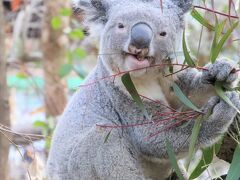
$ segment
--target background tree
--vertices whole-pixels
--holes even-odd
[[[1,74],[0,79],[0,126],[2,125],[10,127],[9,107],[8,98],[8,94],[6,78],[6,67],[5,48],[4,23],[4,19],[2,1],[0,4],[0,70]],[[8,163],[9,143],[3,132],[2,133],[0,129],[0,179],[2,180],[6,180],[7,178]]]
[[[66,9],[67,6],[69,8],[68,1],[62,0],[58,1],[54,1],[44,0],[44,3],[46,7],[47,11],[45,15],[44,26],[43,30],[42,43],[44,62],[45,89],[44,91],[46,111],[47,115],[56,116],[61,114],[66,104],[65,85],[61,82],[61,78],[59,74],[59,71],[66,58],[66,54],[68,46],[68,40],[67,36],[63,32],[65,28],[69,26],[69,17],[60,18],[59,16],[62,9]]]

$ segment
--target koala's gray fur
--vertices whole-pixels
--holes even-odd
[[[108,78],[100,80],[101,78],[123,71],[131,70],[131,66],[135,65],[131,60],[130,55],[121,52],[128,52],[127,46],[129,42],[129,32],[132,26],[139,22],[147,23],[152,28],[153,34],[148,55],[155,58],[153,63],[158,64],[164,63],[166,58],[175,51],[181,50],[181,40],[183,27],[183,14],[190,8],[191,0],[164,0],[162,9],[158,0],[80,0],[80,8],[85,11],[89,21],[102,26],[100,52],[97,66],[85,81],[86,86],[81,88],[72,98],[56,128],[48,161],[48,171],[49,179],[57,180],[90,179],[128,180],[149,179],[163,179],[168,175],[170,166],[166,158],[165,142],[167,138],[173,145],[175,151],[179,156],[187,150],[194,121],[193,120],[186,124],[172,127],[148,139],[151,134],[168,127],[170,123],[163,123],[158,127],[154,122],[164,118],[156,114],[170,111],[164,104],[179,110],[182,105],[177,99],[171,89],[172,82],[176,82],[187,95],[205,112],[211,110],[212,114],[202,124],[197,146],[208,146],[217,141],[228,128],[237,112],[218,97],[215,96],[211,82],[216,81],[222,81],[225,85],[232,86],[238,81],[237,73],[232,73],[233,65],[223,60],[218,60],[215,64],[206,66],[210,70],[202,72],[193,69],[189,69],[180,73],[175,77],[164,78],[164,74],[167,68],[152,68],[130,72],[131,76],[139,93],[152,98],[161,102],[144,100],[144,104],[151,118],[150,124],[139,125],[149,121],[143,114],[141,109],[131,98],[119,79]],[[240,108],[239,95],[233,91],[225,93],[235,105]],[[126,128],[116,128],[108,129],[100,128],[96,125],[125,126],[131,126]],[[157,36],[163,31],[167,32],[167,37]],[[104,141],[110,129],[111,133],[106,144]],[[119,22],[123,24],[124,28],[118,29]]]

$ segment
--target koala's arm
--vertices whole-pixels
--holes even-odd
[[[117,129],[113,129],[107,141],[108,142],[103,143],[108,133],[106,130],[100,130],[93,126],[85,135],[84,137],[79,140],[76,144],[74,149],[71,154],[68,166],[69,172],[72,176],[72,179],[100,179],[104,180],[121,179],[144,179],[143,172],[142,174],[141,168],[138,164],[137,158],[137,154],[129,143],[124,138],[120,137],[119,133]]]
[[[206,119],[203,119],[198,139],[197,144],[198,147],[207,146],[209,146],[219,141],[222,136],[228,129],[233,120],[237,113],[235,109],[230,106],[225,102],[218,97],[214,97],[210,98],[210,99],[202,109],[202,110],[206,112],[210,110],[212,111],[211,115]],[[181,149],[187,149],[189,144],[190,136],[192,132],[193,126],[196,119],[192,119],[187,125],[179,126],[167,130],[166,135],[168,138],[171,143],[172,141],[175,151],[179,151]],[[237,108],[240,108],[240,103],[239,94],[235,92],[227,92],[226,95],[232,102]]]
[[[218,60],[213,64],[209,64],[204,67],[208,70],[202,70],[200,71],[194,68],[190,68],[184,71],[183,71],[177,75],[176,82],[183,91],[190,99],[194,104],[200,108],[201,107],[208,101],[211,97],[216,96],[214,85],[215,82],[218,81],[222,82],[223,86],[224,86],[231,89],[237,87],[237,86],[239,82],[239,76],[238,72],[234,72],[238,67],[235,62],[227,60],[221,59],[223,60]]]
[[[217,141],[228,129],[233,120],[237,113],[235,109],[230,106],[220,98],[216,96],[213,84],[216,80],[222,82],[224,86],[235,87],[239,81],[238,74],[233,71],[235,67],[233,62],[226,61],[222,60],[218,60],[213,64],[205,66],[208,70],[201,72],[195,69],[190,69],[185,72],[181,73],[178,79],[177,83],[181,88],[189,97],[195,104],[202,108],[203,111],[207,113],[207,112],[211,111],[212,113],[209,118],[203,121],[198,141],[200,145],[210,145]],[[227,92],[226,95],[239,110],[240,104],[239,94],[235,92]],[[186,138],[190,136],[194,122],[192,122],[182,129],[174,129],[182,132],[178,134],[185,134]],[[174,137],[174,130],[172,134]]]

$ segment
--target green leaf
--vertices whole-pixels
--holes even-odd
[[[61,78],[62,78],[68,75],[72,70],[72,65],[70,64],[64,64],[60,67],[59,74]]]
[[[84,52],[84,50],[80,48],[76,48],[73,52],[73,56],[78,59],[82,59],[86,57],[87,55],[85,50]]]
[[[27,79],[28,77],[25,73],[21,72],[20,72],[16,74],[16,77],[20,79]]]
[[[179,52],[174,51],[174,52],[168,54],[168,58],[171,63],[171,59],[174,59],[178,57],[183,57],[184,55],[183,51],[179,51]]]
[[[199,116],[195,122],[192,132],[190,139],[189,152],[189,154],[186,161],[185,165],[187,170],[189,169],[189,166],[194,154],[196,150],[195,146],[197,142],[201,126],[202,122],[204,119],[208,119],[211,114],[212,114],[212,110],[208,110],[210,111],[204,115]]]
[[[51,119],[49,116],[48,121],[48,125],[49,129],[53,131],[55,128],[56,124],[54,118],[51,117]]]
[[[84,39],[84,32],[80,29],[74,29],[69,33],[69,37],[74,40],[80,40]]]
[[[208,147],[204,149],[202,149],[202,157],[198,164],[195,168],[191,174],[189,178],[190,180],[193,179],[194,179],[200,176],[209,166],[213,159],[213,156],[219,152],[221,146],[221,142],[220,142],[218,143],[217,143],[210,147]]]
[[[218,96],[228,104],[232,107],[239,113],[240,113],[240,112],[236,106],[232,103],[230,99],[226,96],[222,87],[222,83],[220,82],[215,82],[215,90]]]
[[[224,26],[225,28],[226,20],[225,20],[221,23],[219,25],[217,18],[216,18],[215,22],[216,20],[215,32],[213,42],[211,48],[210,55],[210,59],[212,63],[213,63],[217,60],[213,58],[213,54],[215,51],[217,44],[222,33]]]
[[[185,166],[188,171],[189,167],[189,166],[195,152],[196,147],[195,149],[195,147],[199,134],[201,126],[202,118],[202,116],[199,116],[196,120],[194,124],[194,125],[190,139],[190,142],[188,156],[186,161],[186,165]]]
[[[106,136],[104,140],[104,143],[107,143],[109,138],[112,131],[112,129],[111,129]]]
[[[87,74],[87,72],[85,72],[83,68],[80,66],[73,66],[73,70],[79,77],[83,79],[86,78]]]
[[[46,137],[45,140],[45,148],[49,150],[51,147],[51,140],[53,140],[49,137]]]
[[[173,66],[169,66],[169,73],[171,73],[172,74],[174,70]]]
[[[238,26],[238,22],[237,22],[233,24],[223,36],[222,38],[216,46],[213,51],[211,55],[211,61],[212,63],[215,62],[219,54],[223,47],[223,46],[227,40],[228,40],[232,33],[234,29]]]
[[[234,153],[232,162],[230,166],[226,180],[236,180],[240,178],[240,144],[238,144],[236,148]]]
[[[200,109],[195,106],[184,94],[177,84],[175,83],[173,83],[173,90],[175,94],[182,103],[188,107],[194,110],[195,111],[202,113]]]
[[[228,20],[225,20],[220,23],[219,24],[217,18],[216,21],[217,26],[216,33],[216,41],[219,42],[219,40],[222,34],[227,21]]]
[[[208,21],[202,17],[200,13],[198,13],[196,9],[193,9],[191,13],[192,17],[194,18],[205,27],[212,31],[216,30],[215,29],[215,27],[208,23]]]
[[[53,17],[51,21],[51,25],[53,29],[57,30],[61,28],[62,26],[62,21],[60,17]]]
[[[171,164],[175,171],[177,175],[180,180],[184,180],[184,178],[178,165],[177,160],[175,154],[173,150],[173,148],[171,144],[167,138],[166,143],[166,148],[169,158]]]
[[[48,128],[48,124],[46,122],[40,121],[35,121],[33,125],[34,127],[38,128],[41,127],[39,128],[47,129]]]
[[[186,63],[191,67],[195,67],[195,64],[188,51],[185,38],[185,32],[184,30],[183,37],[183,41],[182,39],[183,43],[182,41],[183,45],[183,49],[185,60]]]
[[[121,79],[125,87],[133,99],[138,105],[142,110],[145,116],[149,121],[150,119],[150,118],[146,109],[142,101],[142,100],[139,95],[133,83],[129,73],[127,73],[123,75]]]
[[[70,17],[72,14],[72,9],[68,8],[64,8],[60,10],[60,14],[61,16],[65,16]]]

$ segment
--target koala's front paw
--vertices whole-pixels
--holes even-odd
[[[216,129],[217,127],[216,132],[222,132],[220,133],[226,132],[228,128],[233,121],[233,120],[237,113],[237,111],[223,100],[221,98],[217,97],[212,97],[208,102],[203,108],[203,111],[207,113],[208,111],[212,112],[210,116],[209,117],[208,122],[210,122]],[[232,91],[234,92],[226,92],[225,94],[238,109],[240,108],[240,100],[239,93]]]
[[[236,69],[239,67],[233,61],[223,60],[219,60],[212,64],[208,65],[205,67],[209,70],[203,71],[202,80],[202,82],[206,84],[213,84],[217,81],[223,82],[223,85],[226,87],[234,88],[235,87],[238,85],[239,79],[238,72],[236,72]]]

